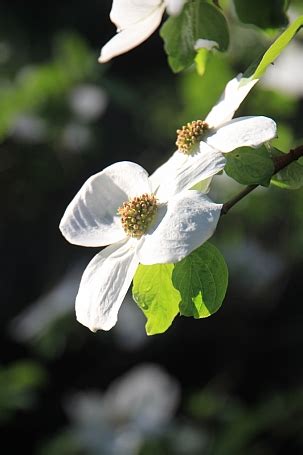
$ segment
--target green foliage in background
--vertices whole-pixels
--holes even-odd
[[[86,80],[92,72],[95,65],[94,57],[86,42],[82,38],[75,34],[66,34],[58,36],[54,49],[54,55],[53,60],[48,63],[24,67],[20,73],[16,76],[14,81],[10,83],[0,78],[0,140],[4,138],[9,132],[11,127],[19,114],[31,112],[35,109],[40,108],[51,100],[53,101],[63,96],[75,83]]]
[[[12,418],[17,410],[25,410],[31,407],[37,399],[37,391],[45,384],[46,378],[46,373],[40,365],[31,361],[20,361],[15,364],[0,368],[0,424],[5,422]]]

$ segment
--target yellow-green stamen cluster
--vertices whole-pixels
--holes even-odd
[[[201,120],[197,120],[192,122],[188,123],[180,129],[177,130],[177,139],[176,144],[179,151],[185,154],[191,154],[193,146],[194,146],[208,128],[207,122]]]
[[[157,200],[153,194],[144,194],[140,196],[135,197],[127,202],[124,202],[122,206],[118,208],[118,213],[121,217],[122,226],[127,235],[131,237],[138,238],[142,237],[143,233],[144,235],[151,224],[155,216],[157,209]]]

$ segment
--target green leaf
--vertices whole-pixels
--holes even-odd
[[[246,147],[239,148],[225,155],[227,162],[225,169],[226,174],[241,184],[245,185],[258,184],[265,186],[268,186],[271,178],[274,172],[274,164],[264,145],[261,148],[257,149]]]
[[[169,64],[174,72],[178,72],[190,66],[194,61],[196,55],[195,44],[198,39],[203,39],[215,41],[218,45],[218,50],[224,51],[228,48],[229,40],[229,34],[227,24],[225,18],[218,8],[211,4],[207,3],[204,0],[188,1],[182,11],[178,16],[169,18],[164,24],[161,29],[160,34],[164,41],[164,47],[168,57]]]
[[[255,1],[247,0],[234,0],[236,11],[239,18],[242,22],[256,25],[262,28],[275,28],[284,26],[288,24],[288,20],[285,12],[288,6],[288,2],[284,0],[253,0]]]
[[[274,62],[274,61],[280,54],[293,38],[303,25],[303,16],[300,16],[280,35],[268,49],[258,62],[251,65],[245,73],[245,77],[252,77],[253,79],[257,79],[261,77],[265,71],[268,66]]]
[[[283,189],[294,190],[298,189],[303,187],[303,166],[298,162],[293,162],[283,169],[274,175],[271,180],[271,184],[278,187]],[[285,154],[279,150],[273,147],[271,151],[273,156],[281,156]]]
[[[186,316],[192,316],[195,318],[204,318],[216,312],[220,307],[225,297],[228,281],[228,270],[224,259],[218,249],[211,244],[207,242],[192,253],[180,262],[175,265],[172,277],[174,287],[179,290],[182,300],[180,306],[180,314]]]
[[[141,309],[147,318],[146,329],[146,334],[151,335],[161,333],[166,331],[172,323],[175,317],[179,312],[179,304],[181,299],[180,294],[174,287],[172,283],[172,275],[174,264],[157,264],[155,265],[139,265],[133,281],[133,287],[132,291],[134,300]]]

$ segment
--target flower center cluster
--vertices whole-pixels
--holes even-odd
[[[157,200],[153,194],[145,194],[133,198],[127,202],[124,202],[122,206],[118,208],[118,213],[121,217],[122,226],[127,235],[136,238],[140,238],[146,232],[148,228],[151,224],[154,218],[157,211]]]
[[[176,144],[179,151],[185,154],[191,154],[193,146],[200,140],[202,135],[208,128],[207,122],[200,120],[196,120],[188,123],[180,129],[177,130],[177,139]]]

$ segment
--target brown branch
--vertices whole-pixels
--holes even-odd
[[[273,175],[274,175],[286,167],[290,164],[298,159],[303,156],[303,145],[289,151],[289,153],[273,158],[275,169]],[[260,185],[256,184],[254,185],[250,185],[248,186],[238,194],[230,200],[223,204],[221,212],[221,216],[227,214],[231,208],[235,205],[255,189]]]

